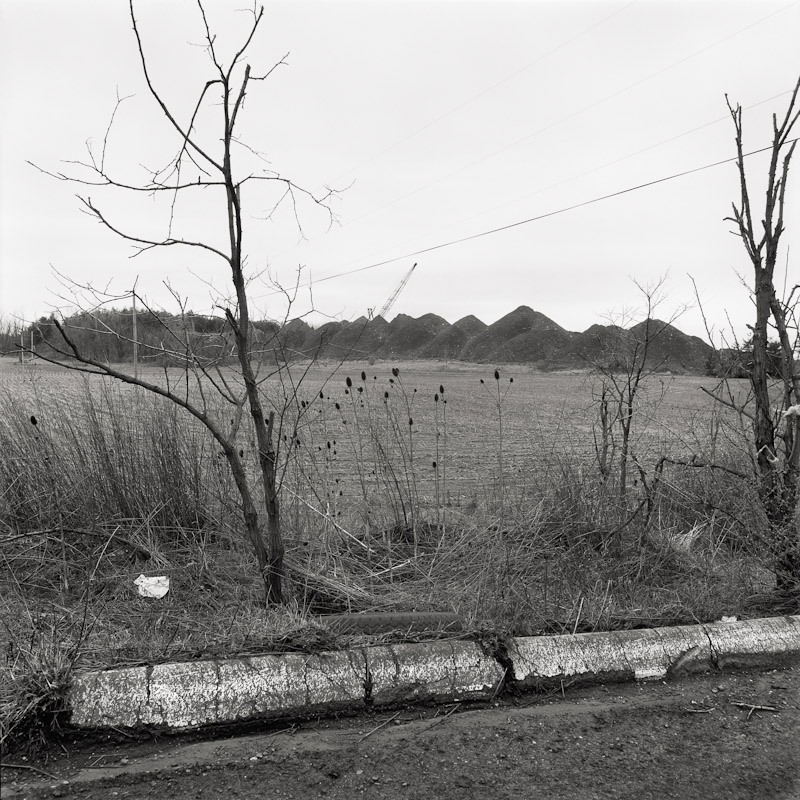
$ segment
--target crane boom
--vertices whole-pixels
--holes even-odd
[[[416,261],[411,268],[402,279],[398,285],[377,314],[385,319],[386,315],[394,304],[401,292],[408,282],[417,265]]]

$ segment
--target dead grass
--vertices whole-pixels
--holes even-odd
[[[477,381],[493,375],[460,366],[455,372],[401,368],[399,376],[378,365],[331,382],[299,431],[300,445],[287,449],[282,496],[287,552],[287,605],[267,610],[253,559],[241,536],[235,491],[207,437],[172,408],[126,389],[44,371],[19,375],[0,399],[0,646],[0,742],[3,748],[35,740],[59,725],[59,703],[72,670],[240,654],[333,649],[352,643],[315,623],[316,614],[367,611],[455,611],[463,617],[467,634],[499,636],[560,633],[706,621],[742,613],[771,586],[771,575],[752,547],[759,523],[746,489],[715,473],[667,471],[646,508],[636,495],[622,498],[596,475],[591,458],[591,398],[583,375],[538,375],[519,369],[503,406],[503,439],[500,443],[496,403]],[[679,379],[657,419],[648,420],[638,445],[642,454],[687,448],[686,420],[690,411],[701,431],[705,410],[696,379]],[[162,600],[140,598],[133,582],[140,573],[170,576],[171,590]],[[309,401],[328,375],[321,368],[309,386]],[[624,531],[619,552],[608,551],[613,532]]]

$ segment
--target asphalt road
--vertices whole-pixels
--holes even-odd
[[[22,760],[21,753],[5,759],[26,769],[2,766],[3,798],[73,797],[78,798],[152,798],[176,800],[187,798],[435,798],[568,798],[572,800],[595,798],[714,798],[719,800],[800,798],[800,665],[786,670],[752,673],[719,673],[664,682],[570,688],[551,696],[529,695],[507,698],[483,707],[454,704],[438,708],[411,707],[345,719],[273,724],[253,733],[229,732],[216,738],[170,737],[140,741],[117,735],[65,741],[37,759]]]

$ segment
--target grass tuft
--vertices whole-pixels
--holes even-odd
[[[61,727],[64,694],[73,670],[245,654],[336,649],[355,643],[397,641],[397,632],[368,640],[336,633],[320,625],[316,616],[329,613],[447,611],[461,615],[466,635],[493,637],[591,631],[706,621],[763,610],[773,578],[751,489],[726,472],[665,467],[642,488],[625,493],[596,467],[583,379],[496,371],[490,390],[481,389],[476,369],[422,371],[405,367],[354,372],[336,384],[320,368],[319,387],[297,402],[298,416],[283,428],[296,432],[280,454],[281,498],[286,545],[287,605],[265,609],[262,583],[242,532],[237,495],[213,440],[171,405],[126,387],[53,373],[24,372],[0,396],[0,671],[0,743],[3,750],[42,742]],[[133,582],[141,574],[169,576],[171,589],[161,601],[140,597]],[[634,442],[641,465],[681,445],[660,436]],[[240,443],[248,469],[257,469],[257,452],[243,423]]]

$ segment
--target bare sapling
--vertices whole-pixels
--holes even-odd
[[[654,353],[654,345],[681,313],[681,308],[671,314],[667,322],[655,319],[653,315],[665,299],[663,291],[665,280],[662,276],[653,286],[636,285],[644,298],[643,320],[626,330],[632,320],[625,314],[622,319],[614,319],[613,338],[598,356],[588,359],[594,374],[599,380],[593,394],[597,404],[597,422],[593,430],[595,456],[601,480],[606,483],[614,476],[617,481],[617,489],[621,498],[625,499],[629,492],[631,466],[640,467],[634,446],[647,421],[644,417],[644,397],[649,387],[650,379],[667,364]],[[654,401],[650,400],[650,412],[652,416]],[[664,387],[662,382],[660,389],[663,397]]]
[[[221,42],[211,29],[202,0],[197,5],[211,75],[199,75],[197,99],[188,115],[177,112],[179,97],[173,104],[156,86],[132,0],[129,11],[144,83],[174,140],[168,163],[138,183],[119,177],[107,152],[114,119],[123,101],[119,99],[99,152],[90,145],[88,161],[70,161],[70,174],[36,168],[58,180],[136,198],[166,198],[167,234],[161,237],[135,232],[91,196],[78,195],[84,211],[121,239],[134,246],[134,256],[168,248],[200,254],[223,263],[230,283],[227,291],[216,290],[216,307],[222,315],[213,334],[199,335],[184,301],[170,288],[182,312],[169,318],[150,306],[140,292],[133,292],[141,326],[146,317],[162,331],[160,344],[140,345],[136,335],[129,340],[145,362],[150,355],[164,365],[164,375],[152,379],[139,375],[138,359],[130,372],[84,350],[74,317],[51,317],[55,334],[48,339],[49,349],[38,356],[75,370],[105,375],[163,397],[186,411],[204,426],[219,445],[237,487],[245,533],[256,557],[269,604],[283,602],[284,548],[279,499],[280,473],[279,452],[283,441],[297,447],[297,425],[309,408],[298,401],[298,381],[286,376],[291,358],[281,338],[281,323],[266,331],[253,323],[248,286],[246,235],[255,216],[244,213],[244,200],[265,193],[260,199],[277,208],[285,200],[299,227],[299,204],[320,209],[328,224],[332,223],[331,189],[317,195],[264,166],[264,158],[241,140],[237,129],[249,93],[285,62],[284,58],[261,74],[246,59],[264,17],[264,7],[253,6],[240,42],[225,59]],[[199,236],[179,233],[200,193],[217,204],[219,229],[224,231],[224,246],[205,227]],[[101,319],[95,310],[111,296],[73,282],[72,286],[81,297],[92,299],[91,307],[79,305],[86,319]],[[245,436],[255,442],[257,457],[255,476],[238,441]],[[284,291],[291,309],[292,293]]]

